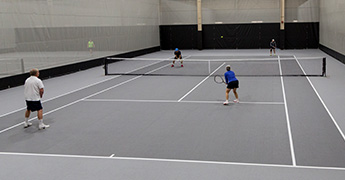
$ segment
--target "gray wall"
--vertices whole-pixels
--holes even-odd
[[[345,55],[345,1],[343,0],[320,0],[320,44],[321,44],[338,52],[344,55]]]
[[[99,50],[114,50],[127,51],[140,49],[159,45],[158,27],[159,23],[159,0],[91,0],[63,0],[57,1],[49,0],[45,1],[25,0],[18,0],[14,1],[0,1],[1,34],[0,38],[1,49],[8,48],[13,48],[17,51],[62,51],[85,50],[86,44],[89,39],[93,39]]]
[[[203,24],[214,24],[215,22],[232,23],[250,23],[254,21],[272,22],[276,23],[280,22],[280,0],[202,0],[202,14]],[[160,12],[161,16],[161,25],[186,24],[196,24],[197,22],[196,0],[161,0],[161,8]],[[319,22],[319,0],[286,0],[286,22],[292,22],[296,20],[299,22]]]
[[[83,61],[102,56],[111,55],[159,46],[159,0],[2,0],[0,3],[0,66],[2,66],[2,74],[7,74],[4,69],[5,65],[11,67],[16,62],[10,59],[24,59],[25,69],[29,69],[33,67],[41,68],[48,68]],[[88,52],[87,43],[90,39],[93,40],[96,46],[92,55]],[[16,72],[16,70],[6,68],[8,72]],[[14,66],[21,67],[18,63]]]
[[[319,22],[319,0],[286,0],[286,22],[292,22],[297,20],[299,22]]]
[[[15,33],[14,28],[0,28],[0,53],[2,52],[6,52],[11,50],[12,49],[16,47],[15,40]],[[4,27],[3,24],[4,24],[1,20],[0,25],[0,27]],[[1,18],[1,14],[0,16]]]

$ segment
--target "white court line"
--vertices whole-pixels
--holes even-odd
[[[152,103],[187,103],[206,104],[221,104],[224,102],[220,101],[186,101],[168,100],[140,100],[122,99],[85,99],[82,101],[97,102],[133,102]],[[246,102],[242,101],[238,104],[249,104],[266,105],[284,105],[284,102]],[[232,102],[231,102],[229,103],[234,103]]]
[[[187,55],[189,56],[184,57],[181,59],[174,59],[175,57],[172,58],[172,59],[168,59],[174,61],[175,60],[175,62],[178,61],[181,63],[181,61],[186,62],[183,60],[187,60],[191,55]]]
[[[85,97],[78,100],[74,101],[70,103],[55,109],[47,112],[42,115],[45,116],[52,113],[64,108],[72,105],[91,97],[99,94],[109,90],[117,87],[134,80],[139,78],[143,76],[138,76],[133,78],[132,78],[128,80],[118,84],[110,87],[98,92]],[[22,122],[7,128],[0,131],[0,134],[7,131],[19,126],[25,123],[23,122]],[[38,117],[34,117],[30,119],[29,118],[29,122],[37,118]]]
[[[331,118],[336,127],[341,135],[344,141],[345,141],[345,136],[343,132],[335,119],[331,113],[321,97],[308,76],[306,76],[307,79],[311,86],[321,102],[327,112]],[[295,59],[302,70],[304,74],[305,76],[306,74],[306,73],[298,60],[296,56],[294,56]]]
[[[281,64],[280,57],[278,54],[278,59],[280,75],[281,79],[282,89],[283,94],[284,104],[285,109],[286,117],[288,132],[290,147],[290,149],[292,161],[293,166],[296,166],[296,161],[294,149],[292,134],[291,129],[289,115],[287,104],[285,89],[282,73],[282,69]]]
[[[59,95],[43,101],[41,102],[43,103],[59,98],[66,95],[71,94],[78,91],[82,90],[95,85],[108,81],[119,77],[120,76],[115,76],[98,82],[96,83],[91,84],[78,89],[76,89],[72,91]],[[1,115],[0,114],[0,118],[1,118],[8,115],[21,111],[26,109],[26,107],[25,107],[18,109]]]
[[[23,153],[4,152],[0,152],[0,155],[17,156],[24,156],[45,157],[49,157],[70,158],[74,158],[95,159],[116,160],[142,161],[164,162],[173,162],[184,163],[205,164],[227,165],[252,166],[261,167],[271,167],[290,168],[307,169],[328,170],[338,170],[345,171],[345,168],[341,167],[331,167],[309,166],[294,166],[290,165],[272,164],[249,163],[231,162],[213,161],[191,160],[168,159],[143,158],[123,157],[98,156],[76,155],[69,155],[55,154]]]
[[[44,116],[59,110],[77,103],[84,100],[85,99],[92,97],[101,93],[105,92],[109,90],[117,87],[132,81],[141,77],[143,77],[142,74],[141,76],[137,76],[128,80],[115,85],[108,88],[104,89],[101,91],[97,92],[85,97],[70,103],[55,109],[45,113],[42,115]],[[0,134],[7,131],[19,126],[25,123],[23,122],[17,124],[7,128],[0,131]],[[155,69],[147,73],[153,72],[157,70],[163,68],[161,67],[156,69]],[[29,122],[37,118],[38,117],[35,117],[30,119],[29,118]],[[165,66],[167,66],[166,64]]]
[[[116,78],[120,77],[120,75],[118,75],[95,83],[91,84],[66,93],[62,94],[46,100],[42,101],[42,103],[44,103],[61,97],[64,96],[68,95],[73,93],[96,85],[104,82],[109,81]],[[26,109],[26,107],[24,107],[19,109],[0,115],[0,118],[4,117],[11,114],[21,111]],[[144,66],[139,68],[137,68],[125,73],[130,73],[138,70],[152,65],[157,64],[160,62],[158,61]]]
[[[178,103],[178,101],[174,100],[137,100],[121,99],[86,99],[83,101],[96,102],[139,102],[156,103]]]
[[[189,55],[184,58],[182,59],[189,59],[187,58],[191,57],[191,55]]]
[[[144,74],[148,74],[161,69],[165,68],[166,66],[170,66],[170,64],[167,64],[163,66],[153,70],[146,73]]]
[[[183,58],[182,59],[182,60],[187,59],[191,57],[191,55],[189,55]]]
[[[213,74],[225,64],[225,62],[222,64],[209,75],[205,78],[198,84],[193,88],[186,94],[177,101],[180,102],[181,101],[193,91],[205,81]]]

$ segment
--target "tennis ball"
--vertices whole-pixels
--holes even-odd
[[[223,36],[220,37],[223,38]]]

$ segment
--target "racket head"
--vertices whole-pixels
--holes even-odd
[[[215,75],[214,77],[214,81],[218,84],[220,84],[225,83],[225,82],[222,76],[218,75]]]

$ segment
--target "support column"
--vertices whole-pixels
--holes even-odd
[[[281,0],[280,5],[280,39],[279,46],[280,44],[279,48],[281,49],[284,49],[285,47],[285,0]]]
[[[203,49],[202,42],[202,11],[201,0],[197,0],[197,27],[198,25],[197,32],[197,47],[200,51],[201,50]]]

